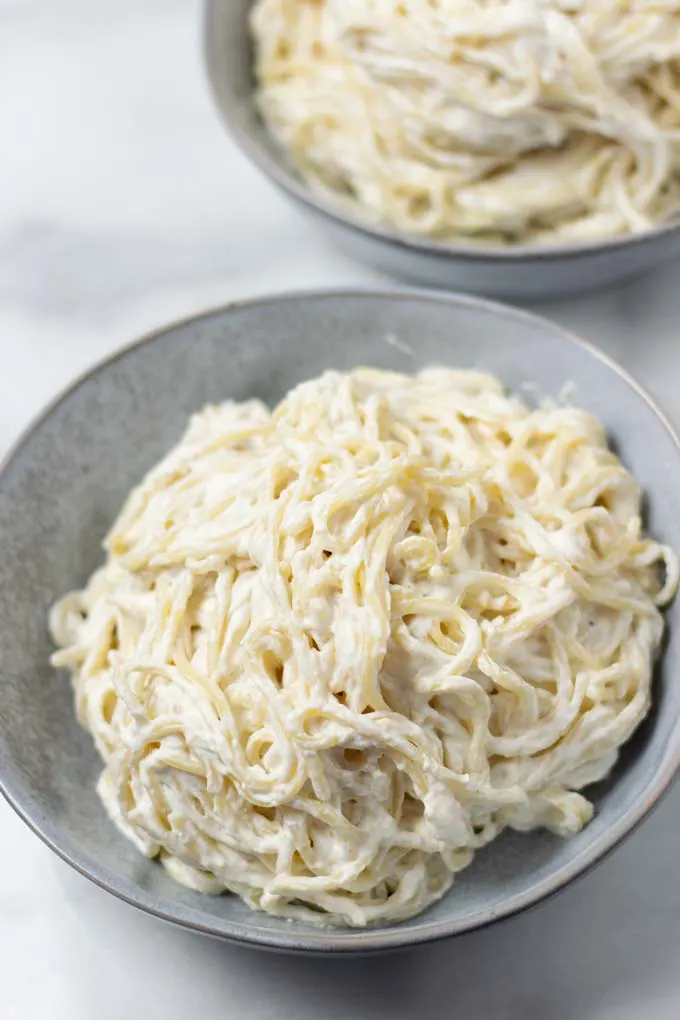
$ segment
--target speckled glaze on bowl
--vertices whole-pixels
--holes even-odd
[[[253,104],[252,46],[248,29],[248,14],[254,0],[204,0],[204,40],[208,75],[218,109],[229,132],[251,162],[300,207],[318,220],[345,252],[392,275],[422,285],[518,300],[541,299],[595,290],[680,256],[680,223],[662,226],[642,235],[551,248],[521,247],[505,248],[419,239],[385,226],[375,225],[323,196],[313,193],[298,177],[277,145],[271,140]]]
[[[235,896],[204,897],[174,883],[157,863],[145,860],[110,824],[94,790],[100,764],[89,736],[76,725],[69,681],[47,665],[51,647],[45,620],[54,598],[84,581],[102,559],[100,543],[128,491],[179,437],[190,414],[208,402],[256,396],[272,404],[297,382],[332,367],[343,370],[365,363],[409,372],[433,363],[489,369],[514,389],[531,379],[545,395],[558,393],[567,379],[575,384],[575,401],[601,416],[624,460],[649,495],[649,525],[654,535],[680,549],[680,448],[672,430],[642,390],[602,354],[545,321],[514,310],[473,299],[405,292],[292,295],[235,305],[165,328],[112,357],[73,385],[28,431],[5,463],[0,480],[0,787],[19,813],[43,840],[78,870],[119,897],[157,916],[205,933],[255,945],[311,952],[355,952],[385,949],[432,940],[475,928],[520,910],[558,890],[610,851],[644,816],[668,786],[680,762],[680,600],[669,610],[670,644],[656,680],[654,711],[627,747],[613,776],[593,791],[597,814],[583,832],[566,842],[541,831],[524,835],[507,833],[481,852],[442,901],[414,920],[381,929],[327,931],[250,912]]]

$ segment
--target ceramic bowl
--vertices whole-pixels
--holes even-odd
[[[252,52],[247,16],[254,0],[205,0],[204,38],[208,75],[217,107],[230,134],[253,164],[305,211],[312,215],[347,252],[387,273],[426,286],[458,290],[517,300],[541,299],[595,290],[680,256],[680,224],[665,225],[640,235],[555,247],[521,246],[506,248],[421,239],[369,221],[327,198],[314,193],[300,180],[279,147],[272,141],[255,108]]]
[[[112,357],[75,383],[28,431],[6,461],[0,479],[0,783],[9,801],[42,839],[80,872],[121,898],[153,914],[189,928],[245,943],[308,952],[359,952],[419,943],[472,929],[525,908],[563,887],[610,851],[643,817],[668,786],[680,760],[680,600],[669,610],[669,646],[655,681],[653,712],[626,748],[612,777],[590,792],[597,806],[594,820],[577,836],[564,841],[545,832],[507,833],[481,852],[443,900],[422,915],[402,924],[371,930],[325,930],[254,913],[233,896],[205,897],[173,882],[158,863],[144,859],[111,825],[94,791],[100,764],[89,736],[76,725],[69,679],[51,668],[47,615],[54,598],[83,583],[102,559],[101,541],[129,490],[180,436],[190,414],[209,402],[256,396],[271,404],[297,383],[330,367],[342,370],[362,364],[407,371],[435,363],[488,369],[513,389],[532,381],[543,395],[559,394],[566,380],[573,381],[574,401],[600,416],[619,452],[649,496],[649,527],[655,536],[680,550],[680,449],[671,428],[643,391],[602,353],[539,318],[475,299],[404,292],[291,295],[230,306],[165,328]]]

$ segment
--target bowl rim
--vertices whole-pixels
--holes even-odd
[[[254,166],[278,188],[303,205],[309,213],[322,215],[331,220],[335,226],[402,250],[407,253],[441,260],[455,259],[484,263],[519,263],[536,261],[558,261],[568,258],[591,258],[613,252],[652,244],[658,239],[680,232],[680,220],[660,223],[640,233],[543,246],[523,244],[506,247],[422,237],[406,233],[381,222],[374,222],[333,199],[320,190],[316,191],[301,180],[292,169],[276,160],[242,123],[237,111],[238,101],[233,93],[223,93],[219,81],[219,70],[222,54],[217,50],[215,25],[218,12],[224,5],[222,0],[203,0],[203,16],[202,31],[204,62],[211,94],[227,132]]]
[[[507,899],[497,908],[480,908],[459,919],[426,922],[413,917],[405,925],[389,928],[343,929],[340,935],[333,928],[299,934],[293,924],[289,930],[277,931],[257,928],[257,912],[253,912],[253,926],[217,918],[206,922],[203,911],[188,905],[173,906],[96,861],[67,838],[31,804],[31,796],[23,798],[21,778],[8,759],[0,776],[0,793],[28,826],[56,855],[94,884],[144,912],[185,929],[256,948],[321,955],[346,955],[387,951],[445,939],[469,931],[481,929],[533,907],[557,894],[602,861],[640,825],[671,787],[680,770],[680,717],[673,725],[668,744],[649,783],[629,809],[573,859],[530,888]],[[680,435],[651,395],[627,371],[601,349],[541,316],[487,299],[472,296],[434,292],[422,288],[357,287],[332,289],[308,289],[236,300],[185,316],[144,334],[93,363],[70,382],[28,424],[0,460],[0,494],[7,470],[20,456],[33,435],[78,388],[123,357],[177,329],[238,311],[280,304],[343,299],[347,301],[367,299],[392,302],[422,302],[452,308],[467,308],[552,331],[556,338],[596,358],[644,402],[666,430],[680,455]]]

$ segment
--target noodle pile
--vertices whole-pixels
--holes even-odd
[[[372,218],[416,235],[503,244],[579,241],[644,231],[680,212],[680,0],[377,0],[257,0],[252,15],[260,106],[269,127],[307,183],[359,206]]]
[[[258,401],[209,407],[193,418],[182,441],[133,492],[107,539],[108,560],[83,591],[66,596],[53,610],[54,662],[72,671],[79,720],[92,734],[105,765],[98,790],[114,822],[148,856],[159,856],[174,878],[204,892],[233,891],[253,907],[277,915],[359,926],[409,917],[441,897],[476,852],[505,829],[549,828],[560,835],[576,834],[592,815],[591,804],[578,790],[606,775],[649,707],[652,669],[664,626],[658,609],[672,597],[679,575],[675,555],[642,534],[639,488],[607,446],[600,424],[584,411],[557,407],[529,410],[487,374],[434,368],[413,376],[362,369],[346,375],[330,372],[293,390],[272,413]]]

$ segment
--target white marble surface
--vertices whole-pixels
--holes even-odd
[[[369,283],[378,277],[341,257],[250,168],[224,137],[207,96],[200,61],[197,0],[0,0],[0,449],[4,449],[41,405],[76,373],[133,335],[185,313],[238,296],[288,288]],[[466,1017],[472,1020],[631,1020],[646,1016],[669,1020],[680,1014],[680,789],[675,789],[651,820],[602,867],[549,904],[494,929],[402,955],[364,960],[312,960],[263,955],[176,931],[119,903],[72,872],[41,845],[4,804],[0,803],[0,1017],[4,1020],[115,1020],[120,1017],[279,1020]],[[676,342],[680,304],[680,265],[606,294],[544,307],[543,311],[605,346],[641,378],[679,421],[680,350]]]

